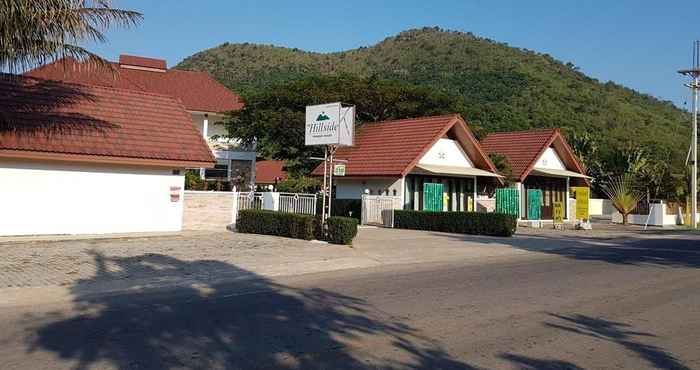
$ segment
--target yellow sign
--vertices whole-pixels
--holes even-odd
[[[586,187],[573,187],[576,197],[576,219],[588,221],[589,217],[589,206],[590,188]]]
[[[563,224],[564,218],[564,203],[561,201],[555,201],[553,204],[553,220],[554,224]]]

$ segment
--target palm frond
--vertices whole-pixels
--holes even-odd
[[[77,45],[85,41],[106,42],[104,32],[113,26],[130,27],[141,21],[142,15],[135,11],[112,8],[110,0],[0,0],[0,8],[5,10],[0,17],[0,68],[16,72],[68,56],[81,60],[104,65],[107,61]]]

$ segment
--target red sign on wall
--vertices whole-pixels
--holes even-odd
[[[180,196],[181,188],[180,186],[171,186],[170,189],[170,198],[171,202],[177,202],[180,200]]]

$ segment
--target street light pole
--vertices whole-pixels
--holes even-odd
[[[697,168],[697,137],[698,97],[698,93],[700,89],[700,41],[695,41],[693,51],[693,68],[679,71],[680,74],[688,76],[692,78],[692,82],[685,85],[691,89],[693,94],[692,109],[692,126],[691,155],[692,159],[691,196],[691,227],[695,229],[698,225],[697,214]]]

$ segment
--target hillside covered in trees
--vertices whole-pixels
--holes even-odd
[[[373,46],[335,53],[316,53],[281,47],[251,44],[227,44],[195,54],[181,62],[176,68],[207,71],[224,84],[246,98],[285,84],[312,76],[329,75],[350,75],[398,81],[430,88],[460,99],[460,112],[479,136],[488,132],[519,130],[538,127],[561,127],[570,139],[587,151],[592,148],[597,154],[586,163],[590,167],[601,166],[597,161],[604,161],[609,171],[624,171],[634,164],[628,162],[642,155],[655,162],[666,165],[677,172],[682,171],[690,137],[689,116],[672,104],[610,82],[602,83],[581,73],[574,64],[561,62],[548,55],[513,47],[467,33],[446,31],[434,27],[402,32]]]

